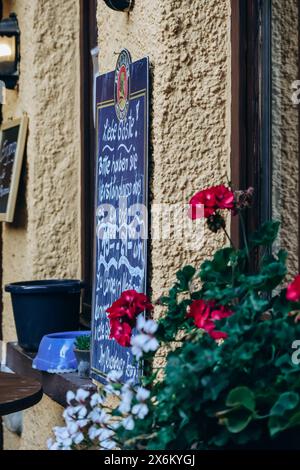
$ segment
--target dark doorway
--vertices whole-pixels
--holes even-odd
[[[93,89],[94,71],[91,50],[97,47],[97,0],[80,0],[81,29],[81,38],[80,42],[81,52],[81,137],[82,141],[81,148],[82,161],[81,194],[82,227],[81,235],[82,239],[82,266],[83,278],[86,285],[84,293],[82,310],[84,325],[89,326],[91,315],[93,268],[93,252],[94,214],[95,158],[95,145]]]
[[[299,0],[232,0],[232,18],[231,31],[232,53],[232,116],[231,159],[232,181],[234,188],[244,189],[250,186],[254,186],[256,195],[253,209],[248,212],[246,222],[247,233],[251,233],[262,223],[272,218],[281,221],[281,229],[277,248],[287,249],[289,253],[289,272],[294,275],[298,271],[300,230],[299,201],[299,141],[299,105],[292,102],[292,85],[299,77]],[[232,233],[235,244],[240,245],[240,225],[233,219]],[[252,260],[254,270],[257,265],[260,253],[256,253]],[[293,198],[289,195],[292,190]]]

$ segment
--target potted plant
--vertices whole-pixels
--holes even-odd
[[[278,235],[279,223],[268,221],[256,232],[246,237],[243,249],[235,248],[230,240],[227,246],[218,250],[197,269],[187,265],[177,272],[177,280],[166,295],[154,303],[165,309],[157,322],[146,317],[154,307],[146,296],[133,290],[124,292],[107,310],[110,326],[110,337],[123,347],[132,346],[132,353],[143,368],[143,377],[137,386],[131,381],[121,383],[122,370],[112,371],[107,377],[107,385],[96,394],[78,390],[78,396],[69,392],[67,400],[69,406],[65,414],[77,424],[81,423],[82,407],[87,418],[80,429],[76,425],[72,431],[67,420],[65,428],[54,428],[55,442],[49,441],[49,448],[69,450],[84,446],[96,446],[101,449],[146,450],[291,449],[299,449],[300,409],[300,378],[299,374],[300,352],[300,274],[287,284],[286,252],[282,250],[276,251],[271,249]],[[201,191],[192,198],[190,216],[197,219],[196,205],[203,204],[208,227],[213,233],[223,229],[227,236],[224,209],[236,215],[251,204],[253,190],[234,192],[222,185]],[[259,267],[251,269],[251,258],[257,252],[261,253]],[[111,403],[116,403],[112,410]]]
[[[88,378],[90,369],[90,346],[91,334],[86,335],[78,336],[75,341],[74,346],[74,353],[77,361],[78,367],[78,373],[79,377],[84,378]]]

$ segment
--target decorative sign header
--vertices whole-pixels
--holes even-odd
[[[95,224],[96,229],[95,244],[95,268],[94,273],[91,375],[97,382],[105,380],[105,376],[112,370],[119,370],[123,372],[123,380],[132,379],[137,381],[139,372],[134,360],[130,348],[123,348],[110,338],[110,329],[106,311],[124,290],[134,289],[140,292],[146,292],[147,245],[148,231],[147,209],[148,199],[148,139],[149,117],[149,62],[147,57],[132,64],[130,54],[125,50],[120,54],[115,71],[97,77],[96,86],[97,110],[97,162]]]
[[[117,63],[115,74],[115,107],[117,116],[120,122],[126,120],[130,99],[130,67],[132,62],[130,53],[125,48],[120,54]]]

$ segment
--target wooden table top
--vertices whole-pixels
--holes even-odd
[[[39,383],[33,380],[21,377],[15,374],[12,374],[0,372],[0,416],[4,416],[16,412],[32,407],[40,401],[43,395],[42,387]]]

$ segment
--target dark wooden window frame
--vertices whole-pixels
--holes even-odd
[[[88,324],[90,319],[91,313],[93,270],[93,251],[94,217],[95,165],[95,135],[93,111],[93,76],[94,74],[91,50],[97,46],[97,21],[96,16],[97,4],[97,0],[80,0],[80,21],[81,25],[80,32],[81,82],[81,175],[81,201],[82,225],[81,236],[82,242],[81,247],[83,280],[86,286],[84,291],[82,308],[83,318],[84,322]]]
[[[255,199],[253,209],[247,213],[245,224],[247,233],[254,232],[262,222],[271,219],[271,188],[272,174],[271,145],[271,47],[271,0],[231,0],[232,10],[231,35],[232,51],[232,104],[231,108],[232,122],[231,147],[231,164],[232,184],[235,189],[245,189],[250,186],[255,187]],[[237,219],[233,218],[232,225],[232,236],[237,247],[242,245],[241,228]],[[253,258],[253,269],[258,264],[259,252]]]
[[[249,211],[246,222],[246,228],[248,233],[256,229],[260,223],[270,219],[272,215],[272,166],[271,143],[271,112],[272,68],[271,55],[272,33],[271,29],[272,7],[272,0],[231,0],[232,13],[231,30],[232,56],[232,101],[231,170],[233,187],[242,189],[253,185],[256,191],[256,197],[253,210]],[[237,220],[233,218],[232,227],[232,236],[237,246],[241,245],[241,231]],[[298,79],[300,79],[300,0],[298,0],[298,22],[299,62]],[[300,104],[299,106],[299,181],[300,185]],[[300,235],[300,186],[299,187],[299,201],[298,232]],[[299,235],[298,248],[299,270],[300,273],[300,237]],[[257,264],[259,254],[255,255],[253,267]]]

